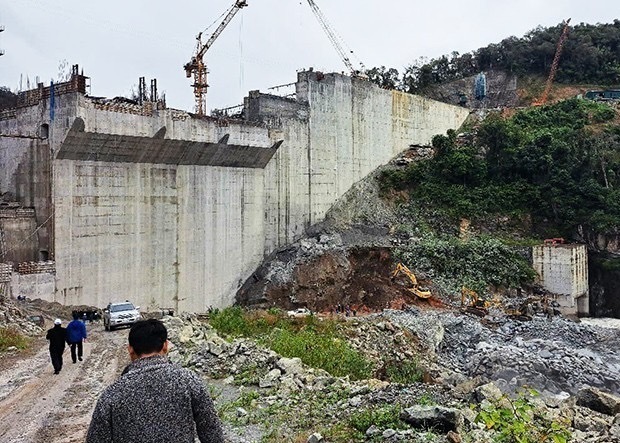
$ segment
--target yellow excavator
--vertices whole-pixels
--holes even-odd
[[[476,291],[463,286],[461,290],[461,308],[470,313],[483,317],[488,313],[488,308],[493,304],[488,301],[481,299]]]
[[[423,299],[427,299],[431,297],[431,292],[426,288],[420,288],[416,277],[414,273],[410,271],[408,267],[401,263],[398,263],[395,269],[392,274],[392,278],[396,277],[400,273],[404,274],[410,281],[413,286],[407,289],[418,297]]]

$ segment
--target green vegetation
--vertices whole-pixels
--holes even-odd
[[[434,137],[433,144],[437,152],[434,158],[413,164],[403,171],[385,173],[382,178],[382,190],[408,190],[418,206],[439,209],[449,218],[481,219],[490,215],[522,216],[531,215],[535,230],[546,236],[569,236],[579,226],[601,233],[612,231],[618,227],[620,218],[620,130],[616,127],[605,127],[592,131],[589,126],[603,119],[607,121],[615,115],[615,111],[607,105],[578,99],[571,99],[552,106],[526,109],[509,118],[493,115],[487,118],[477,131],[476,143],[460,144],[454,131]]]
[[[427,273],[433,272],[452,284],[451,291],[458,291],[463,285],[482,294],[489,285],[500,287],[516,287],[532,281],[535,276],[535,272],[531,267],[527,258],[499,240],[488,237],[476,237],[466,242],[456,237],[431,235],[422,236],[417,242],[412,242],[396,251],[396,255],[401,261],[411,264],[414,268]]]
[[[521,76],[530,75],[547,76],[555,53],[558,39],[565,25],[559,24],[550,28],[538,27],[520,38],[510,37],[472,52],[463,54],[456,52],[433,59],[420,58],[407,67],[401,77],[396,69],[383,67],[369,69],[366,73],[372,81],[385,88],[397,89],[409,92],[419,92],[430,86],[463,78],[491,69],[504,70]],[[612,85],[620,83],[620,54],[617,50],[620,39],[620,20],[616,19],[612,23],[591,25],[582,23],[571,27],[562,55],[556,77],[556,82],[565,83],[582,83]]]
[[[264,339],[264,343],[276,352],[286,357],[300,357],[305,364],[313,367],[323,369],[335,376],[349,376],[355,380],[369,378],[372,374],[372,365],[361,353],[355,350],[344,340],[336,334],[312,328],[297,330],[278,329]]]
[[[423,369],[419,365],[417,361],[398,361],[392,360],[384,363],[384,369],[386,374],[387,380],[393,383],[406,384],[410,384],[422,381],[424,373]]]
[[[349,376],[353,379],[363,379],[372,376],[372,365],[362,354],[351,347],[339,331],[337,321],[328,319],[320,320],[314,316],[296,319],[288,319],[281,313],[270,311],[245,311],[239,307],[231,307],[211,314],[210,323],[219,333],[234,337],[252,337],[285,357],[298,357],[307,365],[325,370],[335,376]],[[243,374],[243,378],[249,380],[255,380],[257,376],[250,368]]]
[[[485,424],[486,428],[495,431],[494,441],[500,443],[567,443],[570,439],[571,435],[567,428],[568,422],[552,419],[542,413],[532,402],[530,398],[538,395],[537,391],[531,390],[526,393],[521,393],[514,401],[505,395],[498,401],[481,409],[475,420]]]
[[[0,327],[0,352],[5,352],[8,348],[12,347],[16,347],[18,349],[26,349],[29,343],[29,339],[21,334],[13,328],[7,327]]]
[[[380,429],[406,429],[407,425],[399,419],[402,409],[400,405],[388,405],[374,409],[365,409],[356,411],[350,416],[348,421],[351,427],[363,434],[365,433],[368,428],[374,425]]]
[[[620,228],[620,127],[609,124],[617,113],[609,105],[578,99],[572,99],[554,105],[521,110],[509,119],[493,113],[466,139],[457,137],[455,130],[434,137],[433,142],[436,154],[433,158],[413,163],[408,168],[385,171],[380,177],[380,186],[385,196],[410,194],[401,206],[412,224],[401,229],[411,240],[396,251],[397,258],[409,266],[433,276],[433,281],[452,293],[464,285],[480,293],[492,285],[496,287],[518,287],[533,280],[535,275],[529,264],[529,259],[518,246],[531,244],[531,238],[572,237],[577,230],[601,234],[612,233]],[[497,233],[495,238],[483,235],[463,240],[456,237],[460,219],[469,219],[474,226],[484,226]],[[518,234],[515,240],[494,227],[499,219],[507,229]]]

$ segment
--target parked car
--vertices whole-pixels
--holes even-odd
[[[312,313],[309,309],[305,308],[298,308],[298,309],[287,311],[287,315],[292,318],[296,318],[305,317],[311,315],[312,315]]]
[[[131,325],[141,319],[141,316],[139,312],[139,306],[135,306],[130,302],[126,301],[124,302],[112,303],[108,304],[103,313],[103,321],[105,330],[110,331],[120,326]]]

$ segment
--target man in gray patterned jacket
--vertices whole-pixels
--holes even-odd
[[[96,405],[86,439],[86,443],[194,443],[197,435],[201,443],[223,443],[224,439],[221,424],[216,414],[213,403],[205,388],[204,382],[194,373],[170,362],[166,356],[168,349],[167,330],[161,321],[153,319],[139,321],[134,324],[129,333],[129,344],[128,349],[132,363],[125,368],[120,378],[103,392]]]

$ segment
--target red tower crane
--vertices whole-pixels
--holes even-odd
[[[571,18],[570,18],[565,21],[564,28],[558,41],[554,58],[551,67],[549,75],[547,79],[544,91],[540,98],[533,103],[536,106],[545,104],[547,100],[550,91],[558,68],[560,58],[565,42],[568,36],[569,29],[569,25]]]

